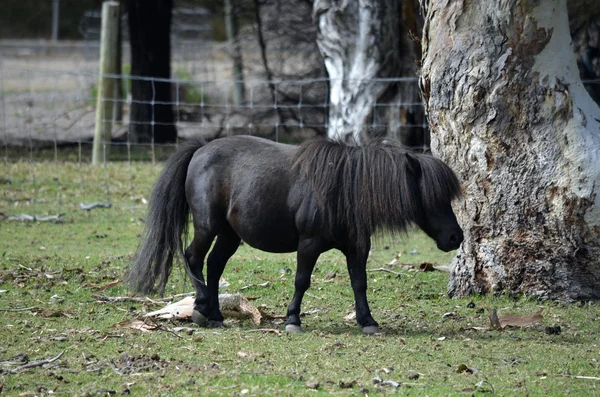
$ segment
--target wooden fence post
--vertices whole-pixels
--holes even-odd
[[[118,24],[120,23],[119,12],[119,3],[115,1],[104,1],[102,9],[101,38],[100,55],[100,65],[97,92],[95,129],[94,136],[92,158],[92,164],[96,165],[104,163],[108,160],[112,131],[113,103],[109,98],[113,98],[117,99],[121,96],[115,92],[116,80],[114,76],[107,77],[116,73],[118,36]]]

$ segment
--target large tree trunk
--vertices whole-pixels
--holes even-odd
[[[417,85],[413,79],[417,76],[418,64],[421,54],[420,43],[412,37],[422,28],[422,18],[418,12],[418,0],[368,0],[352,1],[318,0],[313,5],[318,27],[317,42],[322,53],[330,80],[330,100],[328,137],[346,140],[350,138],[358,142],[374,136],[389,136],[397,139],[407,146],[420,147],[428,143],[428,136],[424,124],[424,114]]]
[[[345,139],[352,138],[357,142],[363,142],[365,133],[372,125],[372,113],[375,105],[380,97],[393,98],[388,81],[374,80],[396,76],[400,65],[398,52],[400,35],[399,27],[400,3],[396,0],[315,0],[314,5],[314,15],[318,27],[317,42],[325,63],[330,81],[330,102],[328,126],[328,134],[329,138]]]
[[[170,79],[170,32],[173,0],[128,0],[127,5],[131,50],[131,76],[140,76],[148,78]],[[168,82],[133,78],[131,84],[132,101],[130,113],[130,122],[131,142],[153,142],[160,143],[175,142],[177,137],[172,106],[171,84]]]
[[[452,166],[464,182],[465,199],[459,203],[459,221],[465,230],[465,240],[453,262],[449,291],[451,296],[491,292],[521,292],[538,297],[571,300],[600,298],[600,181],[600,110],[585,90],[580,80],[571,41],[565,0],[507,0],[500,2],[468,2],[460,0],[428,0],[423,40],[423,64],[421,84],[432,135],[432,150]]]
[[[570,28],[571,34],[573,38],[573,44],[581,78],[588,81],[586,88],[596,103],[600,105],[600,82],[596,81],[600,76],[600,1],[596,0],[569,0],[568,5]]]

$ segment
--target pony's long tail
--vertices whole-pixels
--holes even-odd
[[[197,141],[184,143],[169,159],[154,186],[150,199],[144,235],[125,278],[131,289],[137,292],[146,293],[156,292],[156,283],[158,283],[158,292],[163,293],[171,271],[174,257],[179,253],[183,254],[183,240],[187,235],[189,216],[189,208],[185,192],[185,183],[189,164],[194,154],[204,143]]]

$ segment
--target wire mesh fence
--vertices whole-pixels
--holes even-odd
[[[158,144],[154,138],[155,130],[168,124],[175,128],[180,139],[198,138],[209,140],[217,137],[242,134],[256,135],[277,141],[294,143],[315,135],[323,134],[327,131],[328,93],[329,80],[322,78],[270,80],[251,78],[244,81],[246,95],[243,103],[233,103],[232,94],[236,81],[229,79],[198,79],[191,72],[189,78],[158,79],[127,75],[110,75],[104,77],[121,79],[121,90],[101,99],[110,102],[121,112],[113,112],[113,119],[101,121],[112,124],[112,141],[106,144],[107,162],[98,168],[90,165],[94,131],[98,73],[91,70],[61,70],[56,67],[39,68],[0,61],[0,144],[2,148],[3,168],[0,186],[3,192],[0,213],[4,218],[27,220],[49,220],[64,219],[65,215],[73,212],[111,207],[136,213],[144,208],[152,182],[160,171],[160,162],[176,149],[176,144]],[[154,93],[158,84],[170,84],[171,100],[163,103],[152,97],[139,100],[131,98],[131,80],[148,81]],[[130,112],[134,103],[150,106],[150,119],[142,121],[132,119]],[[173,121],[167,124],[156,120],[153,114],[159,105],[173,108]],[[399,112],[405,109],[422,107],[421,103],[397,101],[389,104],[378,104],[374,107],[393,107]],[[150,139],[142,142],[132,133],[138,124],[144,124],[150,130]],[[371,129],[386,128],[389,121],[373,117],[370,123]],[[417,86],[416,79],[397,79],[396,84]],[[426,128],[423,124],[400,123],[402,128]],[[120,197],[128,190],[126,199]]]
[[[241,134],[256,135],[277,141],[294,143],[327,131],[328,89],[330,82],[324,78],[269,80],[254,78],[245,80],[246,96],[242,104],[233,103],[232,94],[236,81],[226,78],[216,79],[196,78],[191,72],[189,78],[157,79],[126,75],[112,75],[107,77],[122,80],[121,91],[102,99],[121,109],[109,120],[101,120],[112,124],[112,142],[106,144],[107,162],[99,167],[90,166],[98,73],[90,70],[66,71],[53,67],[31,68],[0,61],[0,144],[2,149],[3,169],[0,178],[1,199],[0,216],[11,219],[32,220],[59,220],[69,213],[106,208],[119,208],[119,215],[141,216],[152,184],[160,169],[161,161],[176,149],[176,144],[159,144],[153,139],[155,130],[166,124],[154,119],[154,111],[159,105],[173,108],[173,120],[169,123],[181,139],[198,138],[209,140],[217,137]],[[383,107],[397,115],[422,109],[422,102],[395,100],[395,102],[375,104],[369,127],[374,131],[383,130],[400,134],[402,130],[427,129],[426,120],[417,123],[403,117],[383,118],[377,116]],[[169,83],[171,91],[171,101],[162,102],[155,99],[133,100],[131,93],[131,80],[146,80],[155,92],[157,84]],[[143,121],[133,120],[129,111],[135,102],[149,106],[152,110],[150,119]],[[136,124],[144,124],[149,127],[150,139],[142,143],[132,133]],[[416,89],[416,78],[385,79],[400,86],[400,90]],[[600,85],[600,79],[586,82],[589,86]]]

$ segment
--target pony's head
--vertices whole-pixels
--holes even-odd
[[[442,161],[429,155],[419,155],[407,153],[407,158],[411,172],[418,179],[422,209],[415,218],[415,223],[430,237],[435,241],[439,249],[446,252],[459,248],[464,238],[463,232],[457,221],[451,205],[452,200],[461,196],[461,191],[459,182],[453,171]]]
[[[449,251],[457,248],[463,240],[463,233],[451,208],[451,201],[461,196],[460,184],[454,172],[442,161],[429,155],[414,153],[391,141],[374,140],[362,146],[353,146],[339,141],[311,140],[302,144],[295,153],[294,166],[308,182],[318,201],[324,216],[326,230],[343,230],[348,241],[364,249],[370,237],[377,230],[394,232],[404,230],[413,222],[435,240],[439,249]]]
[[[436,242],[438,249],[447,252],[458,249],[464,238],[462,230],[458,223],[449,201],[441,205],[424,213],[422,218],[417,221],[418,226],[430,237]]]

